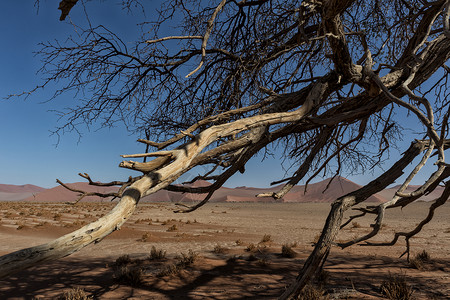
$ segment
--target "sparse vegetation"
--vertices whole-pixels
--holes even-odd
[[[284,257],[288,258],[292,258],[296,257],[297,253],[293,250],[291,245],[287,244],[283,244],[281,250],[281,256]]]
[[[249,252],[253,252],[257,250],[257,246],[255,244],[251,243],[246,247],[245,251]]]
[[[361,228],[362,227],[358,222],[354,221],[353,223],[352,221],[352,227],[350,228],[356,228],[354,229],[358,228]]]
[[[64,292],[62,296],[59,297],[60,300],[90,300],[94,298],[92,296],[88,296],[86,292],[82,289],[78,287],[76,287]]]
[[[329,296],[324,294],[326,293],[325,292],[323,288],[311,284],[307,284],[302,290],[299,295],[297,299],[304,300],[328,300]]]
[[[115,266],[122,266],[130,264],[132,261],[129,255],[125,254],[126,255],[123,255],[117,258],[115,262]]]
[[[426,268],[426,264],[430,262],[431,261],[431,257],[430,256],[426,250],[423,250],[423,251],[417,254],[414,258],[410,259],[410,262],[409,262],[412,267],[417,269],[420,270],[425,270]]]
[[[152,260],[160,260],[165,258],[166,256],[166,251],[161,249],[157,250],[155,246],[152,246],[150,253],[149,259]]]
[[[214,248],[213,251],[213,252],[217,254],[221,254],[225,253],[228,249],[225,247],[221,246],[217,244]]]
[[[236,245],[239,246],[243,244],[243,241],[240,239],[239,239],[235,241]]]
[[[270,260],[266,257],[263,257],[257,260],[258,265],[262,267],[266,267],[270,264]]]
[[[131,267],[127,265],[121,265],[123,266],[116,267],[114,270],[114,279],[118,282],[122,284],[129,285],[135,287],[142,285],[142,284],[144,280],[144,272],[142,268],[136,266],[132,267]]]
[[[169,265],[156,275],[160,277],[167,276],[172,276],[177,275],[179,274],[181,270],[185,269],[188,267],[192,266],[197,259],[198,258],[198,254],[193,251],[190,248],[187,254],[183,253],[178,257],[178,262],[173,264]]]
[[[412,299],[412,293],[413,293],[412,289],[408,284],[404,275],[392,275],[390,274],[386,280],[382,282],[381,287],[380,285],[381,293],[387,298],[393,300],[407,300]]]
[[[150,239],[151,235],[150,233],[146,232],[147,233],[144,233],[140,239],[137,240],[141,242],[146,242]]]
[[[175,224],[174,224],[168,228],[167,231],[170,232],[177,231],[178,229],[177,225]]]
[[[271,235],[267,234],[265,234],[261,240],[260,243],[267,243],[272,241]]]

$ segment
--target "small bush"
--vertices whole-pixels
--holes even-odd
[[[431,260],[431,258],[429,254],[424,250],[422,252],[417,254],[414,258],[410,259],[410,265],[414,268],[419,270],[423,270],[426,269],[426,263],[429,263]]]
[[[228,249],[222,246],[218,245],[216,245],[213,250],[213,252],[217,254],[221,254],[225,253]]]
[[[144,280],[144,273],[142,269],[143,268],[136,267],[132,268],[128,266],[124,265],[126,266],[121,266],[116,268],[114,274],[114,279],[118,282],[122,284],[129,285],[134,287],[142,285],[142,284]]]
[[[245,251],[249,252],[253,252],[257,250],[257,246],[254,244],[253,243],[249,244],[246,248]]]
[[[352,222],[352,228],[361,228],[362,226],[357,222]]]
[[[182,252],[178,262],[174,264],[171,264],[165,268],[156,275],[159,277],[175,275],[178,275],[182,269],[184,269],[190,266],[197,260],[198,256],[194,251],[190,250],[189,249],[188,254],[183,253]]]
[[[288,258],[292,258],[296,257],[297,253],[291,248],[293,247],[288,244],[283,244],[281,250],[281,256],[284,257]]]
[[[160,260],[165,258],[166,256],[166,251],[159,249],[161,250],[157,250],[155,246],[152,246],[150,253],[149,260]]]
[[[175,224],[171,226],[166,230],[169,232],[177,231],[178,229],[177,225]]]
[[[181,269],[175,264],[171,264],[165,268],[158,273],[157,275],[158,277],[171,276],[179,274]]]
[[[383,281],[380,287],[381,293],[389,299],[394,300],[407,300],[411,299],[412,293],[412,288],[408,285],[405,277],[400,275],[392,276],[390,274],[387,280]]]
[[[147,242],[151,236],[151,234],[149,233],[144,233],[140,239],[138,239],[138,241],[143,242]]]
[[[416,255],[416,258],[419,259],[424,262],[429,262],[431,261],[431,257],[430,256],[426,250],[423,250],[422,252]]]
[[[76,287],[78,288],[73,288],[70,290],[64,292],[64,294],[58,299],[65,300],[90,300],[94,298],[92,296],[88,296],[84,290],[80,288]]]
[[[270,242],[272,241],[271,236],[272,235],[265,234],[261,240],[260,243],[265,243]]]
[[[123,255],[117,258],[115,262],[115,266],[122,266],[130,264],[132,261],[129,255],[125,254],[127,255]]]
[[[182,253],[181,254],[180,261],[176,264],[183,268],[189,267],[190,266],[197,260],[198,256],[198,254],[193,251],[190,249],[189,248],[188,254]]]
[[[239,239],[235,241],[236,245],[239,246],[243,244],[243,241]]]
[[[308,300],[325,300],[330,298],[326,295],[325,294],[324,296],[325,292],[322,288],[311,284],[307,284],[302,290],[299,295],[297,299]]]
[[[270,263],[269,259],[268,259],[264,257],[259,259],[258,260],[257,262],[259,266],[263,267],[267,267]]]

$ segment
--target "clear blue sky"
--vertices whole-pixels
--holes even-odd
[[[69,19],[60,23],[59,18],[58,1],[41,1],[39,11],[33,6],[34,1],[25,1],[3,0],[0,4],[0,39],[2,43],[0,51],[0,183],[11,184],[33,184],[48,188],[56,185],[55,179],[58,178],[65,182],[83,181],[78,172],[88,172],[94,180],[108,181],[124,179],[136,173],[118,168],[121,159],[120,154],[141,153],[145,148],[136,142],[137,136],[131,136],[121,127],[89,131],[84,129],[80,142],[76,133],[68,133],[62,136],[57,146],[58,138],[49,134],[58,124],[58,119],[54,112],[48,110],[61,109],[72,100],[69,95],[64,95],[51,102],[43,102],[49,98],[51,90],[36,93],[26,100],[20,98],[2,99],[7,95],[29,90],[41,82],[36,72],[41,65],[38,57],[34,56],[33,52],[38,50],[38,42],[57,39],[62,40],[74,31]],[[116,1],[94,1],[86,3],[93,25],[102,24],[106,25],[114,31],[119,31],[121,37],[129,37],[131,42],[136,33],[135,23],[139,21],[140,15],[127,16]],[[261,156],[249,162],[246,174],[233,177],[225,186],[239,186],[243,185],[259,187],[268,186],[271,181],[283,178],[284,172],[278,159],[271,159],[261,164]],[[78,24],[84,20],[83,5],[76,5],[69,16]],[[371,175],[349,178],[361,185],[371,179]],[[189,177],[197,174],[188,174]]]

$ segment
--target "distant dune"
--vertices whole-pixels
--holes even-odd
[[[223,187],[216,191],[209,202],[332,202],[337,198],[361,187],[361,186],[353,182],[342,177],[337,177],[330,184],[330,179],[308,185],[306,192],[304,186],[296,186],[282,199],[276,200],[270,197],[259,198],[255,197],[257,194],[275,192],[279,191],[283,185],[276,186],[268,188],[256,188],[243,186],[234,188]],[[12,191],[34,190],[34,192],[27,194],[23,192],[11,193],[0,190],[0,201],[13,201],[22,200],[31,202],[70,202],[74,201],[78,198],[78,194],[70,191],[60,186],[49,189],[45,189],[31,185],[18,186],[6,185],[1,185],[5,190]],[[145,197],[140,201],[145,202],[173,202],[194,203],[203,200],[206,194],[176,193],[165,190],[161,190],[156,193]],[[117,191],[118,187],[101,187],[91,186],[85,182],[78,182],[67,185],[75,189],[91,192],[98,192],[107,193]],[[383,191],[380,195],[376,195],[369,198],[368,201],[377,203],[386,202],[386,195],[390,193]],[[112,198],[101,198],[97,196],[89,196],[81,200],[87,202],[108,201]],[[211,185],[206,181],[198,181],[191,185],[197,187]]]
[[[309,184],[305,191],[305,186],[300,185],[295,187],[282,199],[276,200],[270,197],[259,198],[255,197],[257,194],[275,192],[279,191],[283,185],[280,185],[268,188],[257,188],[242,186],[234,188],[223,187],[216,191],[209,202],[314,202],[329,203],[341,196],[356,190],[362,186],[342,177],[337,177],[333,180],[327,179],[317,183]],[[0,201],[20,201],[22,200],[32,202],[70,202],[74,201],[78,198],[78,194],[70,191],[60,186],[48,189],[29,184],[23,185],[16,185],[0,184]],[[140,201],[145,202],[173,202],[194,203],[203,200],[207,194],[176,193],[165,190],[161,190],[156,193],[145,197]],[[118,191],[118,187],[101,187],[91,186],[85,182],[67,184],[74,189],[83,190],[90,192],[99,192],[106,193]],[[368,199],[369,202],[380,203],[384,202],[393,196],[398,186],[381,191]],[[430,201],[436,199],[441,194],[443,187],[437,187],[434,192],[424,196],[418,200],[425,201]],[[89,202],[108,201],[112,198],[101,198],[97,196],[87,196],[82,201]],[[200,180],[192,184],[193,187],[207,186],[212,183]],[[410,186],[406,192],[414,191],[419,186]]]
[[[46,189],[41,187],[29,184],[23,185],[0,184],[0,201],[20,201],[30,197],[41,192],[45,191]]]
[[[33,196],[24,199],[24,201],[49,202],[70,202],[75,201],[78,197],[78,193],[72,192],[61,186],[58,186],[53,188],[45,190]],[[75,189],[82,190],[90,192],[98,192],[107,193],[117,191],[118,188],[114,187],[100,187],[92,186],[87,183],[83,182],[79,182],[75,183],[67,184],[67,185]],[[106,200],[97,196],[88,196],[81,200],[85,202],[96,201],[104,201]]]
[[[9,193],[36,193],[41,192],[45,190],[46,189],[41,187],[34,185],[29,184],[21,185],[20,185],[0,184],[0,192]]]

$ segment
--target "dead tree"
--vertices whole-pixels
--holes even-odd
[[[448,84],[449,68],[446,64],[450,56],[450,1],[355,0],[293,1],[221,1],[208,8],[198,1],[165,1],[157,21],[141,24],[144,34],[132,50],[116,35],[103,26],[91,27],[78,37],[69,39],[65,44],[43,42],[40,54],[45,62],[42,71],[44,82],[38,89],[60,79],[69,78],[55,91],[54,98],[71,89],[88,95],[64,113],[66,123],[59,130],[72,129],[79,120],[108,126],[118,121],[124,122],[133,131],[147,137],[138,141],[158,151],[122,156],[126,158],[151,157],[149,161],[123,161],[119,166],[140,172],[139,176],[108,185],[121,185],[119,204],[107,215],[97,221],[47,244],[11,253],[0,258],[0,275],[4,276],[43,261],[65,256],[93,242],[97,242],[122,225],[133,212],[140,199],[161,189],[205,194],[204,200],[192,207],[181,207],[177,212],[190,212],[202,206],[236,172],[244,172],[247,160],[277,143],[296,168],[291,176],[277,181],[286,183],[281,190],[259,196],[280,199],[300,180],[310,180],[321,174],[345,174],[369,169],[383,162],[388,152],[395,147],[405,152],[385,172],[361,188],[334,201],[318,242],[294,282],[285,291],[280,299],[294,298],[323,264],[332,246],[347,247],[355,244],[376,245],[393,245],[403,238],[407,241],[405,253],[409,254],[409,240],[432,219],[434,211],[449,199],[450,183],[446,183],[441,196],[430,205],[427,217],[409,232],[396,232],[391,241],[376,243],[370,241],[380,230],[387,209],[406,206],[433,190],[450,176],[450,166],[445,160],[445,152],[448,147],[450,105]],[[346,242],[336,243],[336,234],[352,220],[367,214],[375,215],[371,233]],[[411,163],[417,164],[389,202],[373,206],[360,206],[366,199],[398,180]],[[204,187],[179,186],[171,184],[183,174],[199,165],[209,170],[198,177],[214,182]],[[404,191],[425,164],[435,164],[435,170],[412,194]],[[399,134],[410,127],[399,114],[405,112],[417,120],[416,135]],[[159,28],[179,19],[179,30],[170,36],[159,36]],[[63,16],[68,14],[77,1],[61,1]],[[360,212],[345,222],[343,213],[357,205]],[[138,1],[123,1],[128,8]],[[84,174],[91,184],[97,184]]]

